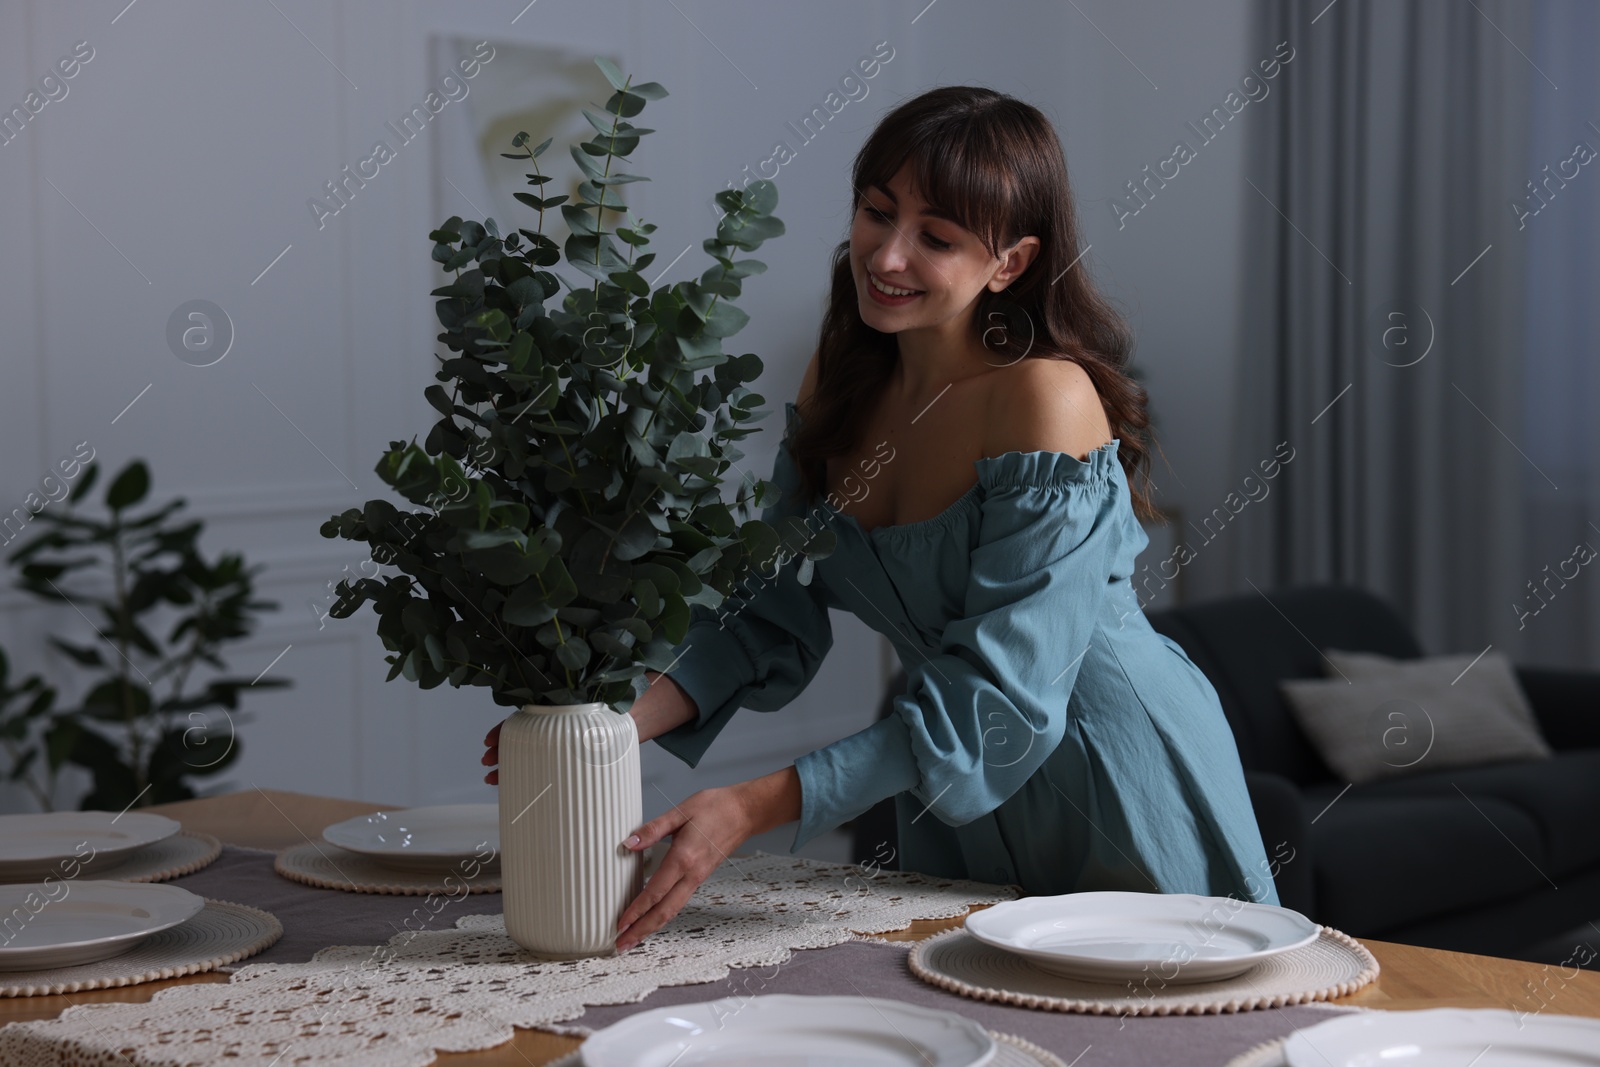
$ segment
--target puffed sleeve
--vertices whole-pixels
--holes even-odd
[[[677,664],[665,672],[695,700],[699,717],[655,738],[658,744],[693,767],[740,706],[770,712],[789,704],[811,681],[832,645],[831,620],[814,567],[808,568],[806,585],[799,578],[804,559],[796,555],[769,572],[752,574],[716,609],[694,604],[685,640],[678,646]],[[783,496],[760,514],[769,524],[797,512],[791,492],[798,478],[786,448],[780,446],[771,477]]]
[[[908,687],[895,701],[892,714],[861,731],[796,760],[802,787],[802,817],[792,849],[860,814],[880,800],[908,790],[933,817],[957,827],[990,812],[1018,790],[1058,745],[1066,729],[1067,704],[1083,657],[1097,628],[1123,529],[1124,486],[1113,440],[1082,459],[1056,452],[1010,452],[976,461],[980,481],[985,487],[962,615],[945,626],[937,655],[907,666]]]

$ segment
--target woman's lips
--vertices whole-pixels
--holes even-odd
[[[873,284],[874,275],[869,271],[867,289],[874,301],[887,306],[897,306],[905,304],[923,295],[922,291],[915,292],[908,295],[894,296],[883,292]],[[905,288],[896,286],[895,288]]]

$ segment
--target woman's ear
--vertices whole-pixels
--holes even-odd
[[[1003,254],[1001,266],[992,277],[987,286],[991,291],[1001,292],[1026,270],[1039,252],[1041,244],[1038,238],[1030,235],[1021,238]]]

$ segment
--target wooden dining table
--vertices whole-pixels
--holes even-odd
[[[1433,949],[1360,938],[1380,963],[1381,973],[1373,983],[1332,1003],[1391,1010],[1414,1010],[1445,1007],[1506,1009],[1529,1013],[1553,1002],[1560,1013],[1600,1018],[1600,972]],[[319,839],[323,826],[376,810],[393,810],[404,805],[347,800],[274,790],[252,790],[142,808],[180,821],[185,829],[211,834],[226,844],[275,850]],[[212,971],[131,986],[58,995],[0,999],[0,1023],[52,1018],[70,1006],[87,1003],[147,1001],[156,993],[173,985],[228,981],[229,975]],[[437,1064],[479,1067],[525,1067],[545,1064],[577,1048],[580,1040],[537,1030],[517,1029],[512,1041],[477,1053],[438,1053]],[[880,936],[896,940],[919,940],[963,922],[961,918],[913,922],[908,929]]]

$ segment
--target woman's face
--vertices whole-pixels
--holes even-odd
[[[976,234],[937,214],[910,188],[909,167],[903,167],[886,188],[875,185],[861,190],[850,233],[850,259],[861,317],[868,325],[885,333],[932,326],[964,329],[982,290],[1001,291],[1024,269],[1038,251],[1038,238],[1025,237],[999,257],[991,256]]]

